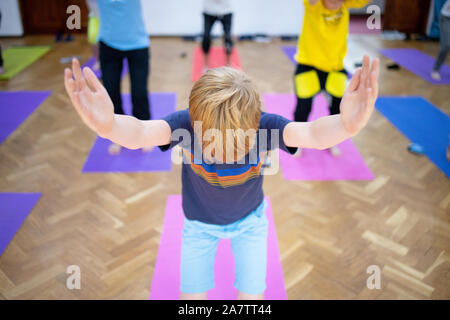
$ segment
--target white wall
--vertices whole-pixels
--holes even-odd
[[[296,35],[299,33],[303,15],[303,7],[302,0],[232,0],[234,11],[232,33],[236,35],[262,33],[272,35]],[[203,0],[141,0],[145,22],[150,35],[194,35],[201,34],[203,29],[203,20],[202,16]],[[220,24],[216,23],[213,30],[213,34],[222,34]]]
[[[20,12],[18,2],[18,0],[0,0],[0,10],[2,15],[0,29],[0,36],[19,36],[23,35],[23,30]]]
[[[302,0],[232,0],[234,11],[232,33],[236,35],[261,33],[272,35],[297,35],[300,30],[304,10]],[[203,0],[141,0],[145,23],[150,35],[172,35],[172,36],[201,34],[203,29],[203,19],[202,14]],[[18,0],[0,0],[0,9],[2,13],[2,19],[0,29],[0,36],[18,36],[23,35],[22,23],[19,9]],[[214,35],[222,34],[220,23],[216,23],[213,30]]]

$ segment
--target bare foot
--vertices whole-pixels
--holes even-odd
[[[431,74],[432,79],[439,81],[441,80],[441,79],[440,75],[438,71],[433,71]]]
[[[334,147],[329,148],[329,151],[333,157],[339,157],[342,153],[342,151],[336,146],[332,146]]]
[[[146,147],[142,148],[142,153],[146,154],[152,152],[154,148],[154,146],[149,146],[151,147]]]
[[[113,143],[111,143],[108,149],[109,154],[112,155],[119,155],[121,151],[121,147],[122,148],[120,145]]]
[[[302,150],[301,148],[297,148],[297,150],[295,154],[294,153],[293,157],[298,158],[302,156]]]

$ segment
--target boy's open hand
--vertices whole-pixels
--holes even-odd
[[[82,72],[78,59],[72,59],[72,70],[65,68],[65,87],[72,103],[80,116],[87,126],[103,137],[112,129],[114,121],[114,109],[113,104],[106,90],[91,69],[86,66]]]
[[[367,123],[374,109],[375,102],[378,95],[379,59],[374,59],[371,67],[369,58],[366,54],[363,59],[363,64],[362,68],[357,70],[353,76],[347,89],[346,90],[341,102],[340,107],[341,120],[346,131],[352,136],[358,133]]]

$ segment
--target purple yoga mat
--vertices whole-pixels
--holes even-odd
[[[41,196],[41,193],[0,193],[0,257],[30,212]]]
[[[162,233],[151,286],[150,295],[150,300],[178,300],[180,291],[180,275],[181,241],[184,216],[182,210],[182,200],[180,195],[171,195],[168,199],[166,209]],[[279,252],[277,239],[270,201],[266,196],[267,206],[266,213],[269,223],[268,241],[267,272],[265,299],[272,300],[286,300],[287,298]],[[214,269],[215,275],[215,288],[209,291],[207,297],[210,300],[233,300],[237,298],[237,290],[233,287],[234,277],[234,260],[229,239],[222,239],[219,243],[217,251]]]
[[[328,150],[302,149],[302,157],[296,158],[280,150],[280,163],[284,178],[288,180],[370,180],[374,178],[373,174],[367,166],[356,148],[350,139],[349,139],[338,145],[342,152],[342,155],[338,157],[333,157]],[[296,97],[292,94],[264,94],[263,99],[267,112],[275,113],[283,116],[289,119],[293,119],[293,115],[296,104]],[[321,93],[314,98],[313,107],[309,120],[313,120],[329,114],[326,98]]]
[[[435,62],[434,58],[415,49],[381,49],[380,52],[381,53],[401,66],[406,69],[410,71],[432,84],[439,85],[450,85],[450,66],[445,64],[442,67],[440,71],[441,79],[440,81],[432,79],[430,74],[433,68]]]
[[[297,48],[294,46],[282,46],[282,49],[285,54],[289,59],[292,63],[292,64],[297,65],[297,61],[295,60],[296,50]]]
[[[0,110],[1,114],[0,121],[0,144],[23,122],[27,119],[30,114],[51,94],[51,91],[18,91],[16,92],[0,92]]]
[[[102,74],[100,69],[94,70],[93,67],[96,61],[96,59],[93,55],[88,61],[84,63],[82,67],[87,67],[91,68],[94,72],[95,75],[100,79]],[[123,67],[121,75],[121,77],[124,77],[127,73],[128,75],[128,64],[127,59],[124,59],[123,62]]]
[[[82,172],[137,172],[160,171],[171,171],[171,152],[162,152],[157,146],[149,153],[143,153],[142,150],[130,150],[123,147],[120,155],[109,155],[108,148],[111,143],[109,140],[97,137],[84,166]],[[176,93],[153,93],[149,94],[152,119],[160,119],[175,111],[176,105]],[[122,97],[124,113],[131,114],[131,98],[129,94],[123,94]]]

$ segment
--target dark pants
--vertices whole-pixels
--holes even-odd
[[[208,54],[210,49],[211,43],[211,31],[213,26],[216,21],[220,21],[222,23],[224,34],[224,39],[225,47],[227,55],[231,54],[233,44],[231,36],[232,13],[221,16],[215,16],[204,13],[204,31],[202,45],[203,53]]]
[[[149,56],[150,58],[149,48],[145,48],[141,49],[124,51],[115,49],[108,46],[104,43],[100,41],[99,51],[99,55],[102,74],[102,81],[114,105],[114,112],[117,114],[124,114],[122,106],[121,92],[120,88],[123,63],[124,58],[127,58],[129,70],[131,86],[132,109],[132,115],[141,120],[148,120],[151,118],[147,86],[148,88],[149,64]]]
[[[307,122],[312,109],[313,97],[307,98],[300,98],[297,94],[297,102],[296,109],[294,115],[294,121]],[[321,90],[325,90],[325,86],[328,75],[328,72],[325,72],[308,65],[298,64],[296,69],[295,76],[302,73],[313,70],[317,73],[319,80]],[[329,107],[330,115],[339,114],[340,112],[340,105],[342,98],[340,97],[336,97],[330,94],[331,98],[331,103]],[[341,72],[346,74],[345,69],[340,71]],[[297,87],[295,92],[298,92]],[[296,86],[295,81],[294,84]]]
[[[439,19],[440,25],[440,48],[439,53],[433,68],[434,71],[439,71],[446,59],[447,55],[450,50],[450,17],[447,17],[441,14]]]

